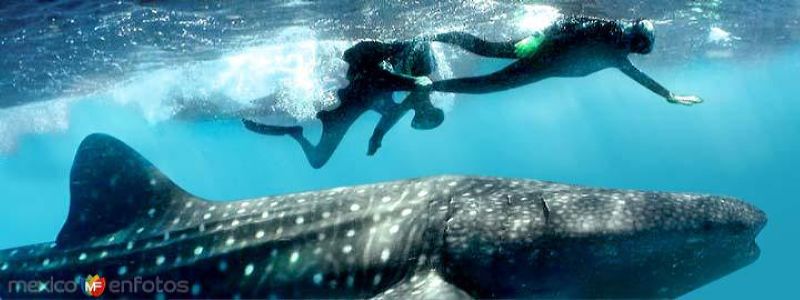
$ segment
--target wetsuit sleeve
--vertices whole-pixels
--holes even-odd
[[[643,86],[647,88],[653,92],[665,98],[669,99],[673,95],[670,91],[646,74],[637,68],[626,58],[621,60],[620,64],[618,68],[625,74]]]
[[[516,40],[507,42],[490,42],[465,32],[449,32],[447,33],[437,34],[430,39],[434,41],[455,45],[475,54],[488,57],[505,58],[514,59],[518,58],[515,52],[515,44],[520,40]]]

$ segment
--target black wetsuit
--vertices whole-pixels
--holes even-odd
[[[431,129],[442,123],[444,113],[431,105],[429,98],[429,91],[421,91],[414,76],[426,76],[433,72],[436,66],[432,56],[429,43],[421,41],[386,43],[375,41],[362,41],[345,51],[343,58],[349,65],[347,76],[351,83],[336,92],[341,105],[330,111],[321,111],[316,115],[322,124],[322,136],[318,144],[314,145],[303,136],[302,127],[296,126],[287,127],[266,125],[244,120],[245,126],[255,132],[271,135],[281,135],[288,134],[299,142],[313,168],[320,168],[327,162],[354,121],[368,110],[373,110],[381,114],[381,118],[370,140],[368,155],[373,155],[381,145],[382,140],[387,131],[410,109],[416,112],[411,126],[417,129]],[[397,91],[410,91],[409,96],[401,103],[395,103],[391,95]]]
[[[632,65],[627,55],[633,52],[645,54],[651,50],[653,41],[651,36],[626,32],[626,22],[628,26],[639,21],[617,21],[583,17],[569,17],[558,20],[542,32],[545,38],[532,56],[518,58],[516,45],[522,40],[499,42],[490,42],[466,33],[454,32],[435,35],[431,40],[455,45],[481,56],[514,59],[518,60],[503,69],[487,75],[452,79],[434,82],[432,90],[437,91],[478,94],[500,91],[518,87],[551,77],[581,77],[608,68],[617,68],[652,91],[666,98],[671,96],[669,91]]]

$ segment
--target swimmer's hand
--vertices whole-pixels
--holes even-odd
[[[432,84],[433,84],[432,80],[426,76],[418,76],[420,77],[415,77],[415,82],[416,90],[429,90],[432,88]]]
[[[704,101],[700,97],[691,95],[685,96],[671,94],[666,100],[670,103],[683,105],[690,106],[696,104],[702,103]]]

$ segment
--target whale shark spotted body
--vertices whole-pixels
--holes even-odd
[[[68,217],[55,241],[0,251],[0,298],[86,297],[81,290],[74,293],[56,293],[40,284],[38,290],[29,290],[30,281],[65,280],[69,282],[94,274],[112,280],[162,281],[161,289],[147,289],[144,285],[115,294],[107,288],[107,295],[140,298],[375,298],[462,299],[466,298],[595,297],[662,298],[679,296],[754,262],[761,253],[754,240],[766,222],[766,215],[757,208],[738,199],[706,195],[593,188],[542,181],[463,176],[440,176],[228,202],[205,200],[185,192],[126,144],[109,136],[95,133],[84,140],[77,152],[70,178],[71,203]]]

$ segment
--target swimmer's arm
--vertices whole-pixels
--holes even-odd
[[[394,68],[387,62],[385,61],[381,63],[381,69],[383,69],[389,77],[393,77],[392,80],[392,85],[395,90],[413,91],[414,90],[429,88],[432,84],[432,82],[429,78],[425,76],[421,76],[417,77],[401,73],[394,71]]]
[[[675,95],[666,88],[646,74],[637,68],[626,58],[621,61],[618,67],[622,72],[643,86],[666,99],[669,102],[678,104],[689,105],[701,103],[703,100],[696,96],[685,96]]]

